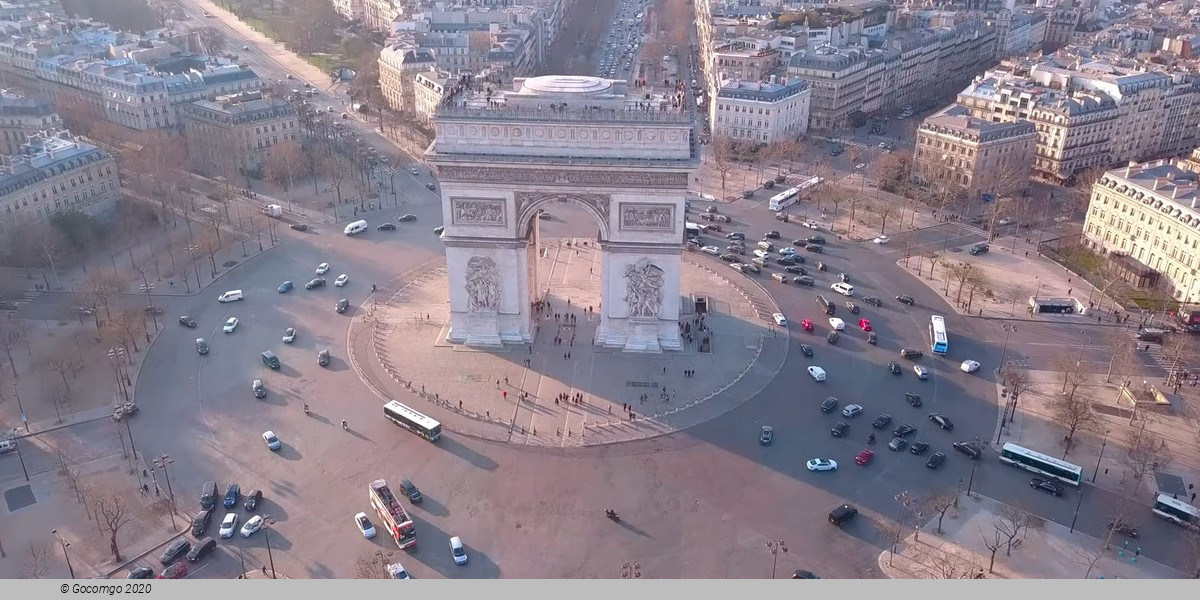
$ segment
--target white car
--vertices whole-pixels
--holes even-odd
[[[275,434],[271,431],[266,431],[262,433],[262,438],[269,449],[273,451],[278,451],[281,447],[281,442]]]
[[[233,537],[235,530],[236,532],[239,519],[239,514],[231,512],[226,514],[222,522],[219,531],[220,538],[227,539]]]
[[[834,330],[839,331],[845,331],[845,324],[843,320],[835,317],[832,317],[828,320],[830,325]]]
[[[230,333],[234,332],[237,327],[239,322],[236,317],[230,317],[226,322],[223,328],[224,333]]]
[[[818,366],[808,366],[807,370],[811,377],[816,381],[821,382],[825,381],[827,377],[826,373],[824,369]]]
[[[376,536],[376,531],[373,525],[370,521],[365,513],[359,512],[354,516],[355,524],[365,539],[370,539]]]
[[[295,328],[290,328],[290,327],[285,330],[282,340],[285,343],[291,343],[294,341],[296,334]]]
[[[468,561],[468,556],[460,537],[456,536],[450,538],[449,543],[452,557],[456,565],[465,565]]]
[[[335,286],[340,287],[344,286],[348,281],[348,274],[340,274],[335,280]]]
[[[712,245],[701,247],[701,251],[707,253],[711,255],[717,256],[721,254],[721,250],[718,246]]]
[[[885,244],[890,241],[890,237],[885,235],[877,236],[873,241],[877,244]]]
[[[831,459],[814,458],[806,462],[806,466],[809,471],[835,471],[838,467],[837,462]]]
[[[323,275],[327,273],[330,269],[329,263],[320,263],[316,269],[316,275]]]
[[[262,528],[264,523],[263,517],[260,515],[255,515],[246,521],[241,530],[242,537],[247,538],[254,534]]]
[[[786,327],[788,324],[787,318],[781,313],[775,313],[772,315],[776,325],[783,327]]]
[[[979,362],[972,360],[967,360],[962,363],[960,367],[962,371],[967,373],[971,373],[979,369],[981,366]]]
[[[806,221],[802,223],[804,227],[814,230],[820,230],[820,226],[817,222]]]
[[[924,380],[928,379],[929,375],[928,369],[920,365],[914,365],[913,370],[916,375],[919,379]]]

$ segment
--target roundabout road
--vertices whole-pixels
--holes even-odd
[[[336,299],[348,297],[353,311],[369,299],[369,284],[388,280],[441,254],[431,229],[440,222],[440,209],[431,202],[406,209],[420,218],[395,230],[347,239],[338,226],[317,226],[303,234],[284,229],[279,247],[237,268],[197,296],[166,301],[169,325],[142,366],[136,390],[143,412],[132,424],[140,447],[150,455],[172,455],[171,480],[181,511],[193,514],[202,482],[264,489],[263,512],[277,520],[271,536],[276,567],[294,577],[353,577],[355,560],[379,550],[392,553],[417,577],[618,577],[622,561],[639,561],[644,577],[769,577],[771,564],[765,540],[783,538],[792,551],[780,558],[779,572],[805,567],[827,577],[879,576],[874,560],[881,548],[871,519],[898,514],[895,493],[951,487],[971,475],[969,460],[949,451],[951,441],[994,434],[995,388],[987,369],[997,361],[999,349],[975,340],[997,340],[993,324],[963,319],[945,309],[952,342],[950,358],[924,357],[920,362],[933,370],[931,382],[918,382],[910,370],[896,378],[883,367],[905,345],[925,349],[929,306],[942,306],[934,293],[901,272],[888,248],[831,243],[826,258],[834,272],[847,265],[857,290],[886,298],[883,309],[863,308],[881,335],[876,348],[851,330],[832,348],[818,336],[797,331],[800,318],[818,316],[814,291],[763,281],[792,321],[795,342],[813,337],[814,360],[831,374],[827,383],[814,383],[803,370],[810,362],[797,351],[765,391],[724,416],[665,438],[600,448],[557,451],[482,442],[447,434],[436,446],[399,429],[379,416],[380,401],[363,386],[345,358],[348,316],[334,313]],[[427,497],[413,512],[420,542],[412,554],[398,551],[384,535],[366,541],[354,530],[352,514],[369,509],[367,482],[380,477],[393,481],[410,476]],[[881,434],[873,464],[858,468],[851,458],[864,444],[870,420],[882,411],[919,428],[916,437],[951,455],[941,471],[927,471],[922,458],[885,449],[890,436]],[[1070,520],[1069,502],[1030,492],[1023,476],[985,458],[975,473],[974,488],[1008,502],[1017,501],[1057,521]],[[867,407],[843,440],[829,437],[834,418],[817,410],[826,395]],[[1079,526],[1100,536],[1107,497],[1089,489]],[[302,289],[319,262],[330,262],[329,280],[344,272],[351,276],[347,288]],[[860,505],[862,517],[839,530],[826,523],[826,512],[844,499]],[[801,235],[796,224],[774,225],[751,212],[747,235],[780,228],[789,239]],[[447,537],[462,536],[472,556],[469,566],[455,567],[447,551]],[[803,461],[818,456],[834,458],[844,466],[836,473],[807,473]],[[228,542],[248,552],[255,565],[266,561],[263,537]],[[935,429],[925,418],[932,409],[949,415],[958,425],[952,435]],[[554,235],[587,235],[594,225],[574,218]],[[259,435],[270,428],[284,442],[281,452],[268,452]],[[264,350],[276,351],[284,366],[277,372],[265,368],[258,355]],[[215,297],[227,289],[244,289],[246,301],[220,305]],[[956,365],[968,356],[985,364],[979,375],[961,374]],[[778,437],[770,448],[757,444],[758,428],[772,424]],[[913,410],[902,400],[904,389],[920,392],[927,406]],[[249,382],[262,377],[270,393],[263,401],[253,398]],[[194,331],[174,324],[178,314],[190,314],[201,323]],[[917,296],[917,307],[902,307],[890,299],[898,292]],[[316,365],[316,352],[329,347],[334,357],[327,369]],[[193,339],[206,336],[212,348],[206,357],[195,353]],[[233,334],[220,333],[220,325],[228,315],[242,321]],[[295,344],[281,343],[284,328],[298,328]],[[616,524],[603,517],[604,508],[617,509],[623,520]],[[274,290],[286,278],[298,287],[285,295]],[[834,299],[826,273],[817,289]],[[1162,561],[1150,543],[1142,552]],[[744,223],[740,206],[728,210]]]

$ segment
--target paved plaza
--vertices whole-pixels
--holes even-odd
[[[680,330],[684,340],[682,352],[655,354],[629,353],[593,345],[599,310],[600,254],[594,240],[552,239],[540,257],[538,290],[547,290],[532,346],[474,349],[445,341],[448,331],[447,277],[444,262],[438,261],[412,276],[361,312],[353,329],[371,343],[351,345],[355,364],[379,393],[408,403],[412,393],[429,401],[417,404],[452,430],[488,439],[540,446],[595,445],[655,436],[703,422],[738,406],[770,381],[786,359],[787,337],[775,329],[770,315],[778,309],[762,288],[744,279],[736,283],[709,261],[698,262],[695,255],[685,254],[681,287],[685,307]],[[697,308],[694,298],[707,298],[707,308]]]

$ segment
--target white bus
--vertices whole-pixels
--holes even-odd
[[[407,406],[396,401],[390,401],[384,405],[384,414],[386,418],[418,435],[430,441],[436,441],[440,438],[441,430],[441,423]]]
[[[769,210],[777,212],[786,208],[798,202],[800,193],[799,188],[790,188],[770,198],[768,206]]]
[[[1000,460],[1012,466],[1053,478],[1074,486],[1080,486],[1082,479],[1082,468],[1078,466],[1011,443],[1005,443],[1000,456]]]
[[[689,222],[685,222],[686,238],[698,238],[704,230],[706,228],[699,224]]]
[[[938,315],[932,315],[930,323],[929,330],[931,349],[935,354],[940,354],[945,355],[948,351],[948,338],[943,317]]]
[[[1200,526],[1200,509],[1165,494],[1159,494],[1156,498],[1152,511],[1155,515],[1181,526],[1195,528]]]

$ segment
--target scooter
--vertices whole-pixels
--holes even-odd
[[[607,517],[615,522],[619,522],[620,518],[618,514],[610,509],[605,511],[606,518]]]
[[[309,406],[308,404],[304,404],[303,407],[304,412],[307,416],[310,412]]]
[[[873,433],[868,436],[868,443],[870,444],[874,444],[875,442],[875,436]]]

